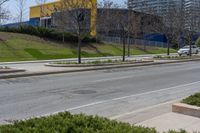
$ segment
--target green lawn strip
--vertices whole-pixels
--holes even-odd
[[[72,115],[67,112],[63,112],[65,113],[59,113],[59,114],[46,117],[37,118],[31,119],[24,121],[17,121],[10,125],[1,125],[0,128],[0,133],[157,133],[156,129],[151,128],[147,128],[136,126],[131,126],[130,124],[113,121],[109,120],[109,119],[96,116],[87,116],[83,114],[76,115]],[[178,133],[173,131],[172,131],[169,133]]]
[[[10,61],[23,61],[34,60],[55,59],[71,58],[75,58],[77,57],[77,53],[76,44],[70,45],[72,44],[61,44],[57,42],[54,42],[42,39],[38,37],[28,35],[12,33],[6,33],[0,32],[0,60],[1,62]],[[88,45],[83,44],[85,45],[82,49],[82,57],[92,57],[113,56],[121,56],[123,51],[121,45],[111,44],[92,44]],[[131,49],[131,54],[134,55],[145,54],[149,54],[166,53],[166,49],[162,48],[149,47],[148,46],[146,51],[141,49],[134,46],[132,46]]]
[[[140,61],[132,60],[128,60],[123,62],[122,60],[101,60],[97,61],[94,61],[82,62],[82,64],[96,65],[107,64],[121,64],[136,63]],[[65,65],[70,64],[78,64],[78,62],[71,62],[62,61],[58,62],[51,63],[53,64],[60,64],[64,65],[67,64]],[[142,62],[141,60],[140,62]]]
[[[182,103],[186,103],[187,104],[196,106],[200,107],[200,93],[196,93],[196,94],[190,96],[182,100]]]

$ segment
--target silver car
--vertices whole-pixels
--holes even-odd
[[[190,53],[190,46],[188,45],[186,46],[185,46],[182,48],[178,50],[178,54],[181,56],[182,55],[189,55]],[[199,53],[199,49],[196,45],[192,45],[191,48],[191,53],[194,54],[198,54]]]

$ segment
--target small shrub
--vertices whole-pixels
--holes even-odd
[[[183,103],[189,104],[190,105],[199,106],[200,108],[200,93],[197,93],[193,95],[188,97],[188,98],[183,99],[182,102]]]

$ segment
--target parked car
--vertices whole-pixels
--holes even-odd
[[[189,55],[190,53],[190,46],[188,45],[186,46],[185,46],[182,48],[178,50],[179,57],[180,56],[185,55]],[[199,53],[199,49],[196,45],[192,45],[191,48],[191,53],[194,54],[198,54]]]

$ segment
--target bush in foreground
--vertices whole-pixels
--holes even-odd
[[[185,103],[190,105],[199,106],[200,108],[200,93],[197,93],[193,95],[188,97],[188,98],[182,100],[182,103]]]
[[[151,128],[147,128],[135,126],[132,126],[126,123],[122,123],[114,121],[108,120],[110,119],[94,116],[87,116],[82,114],[78,115],[72,115],[67,112],[63,112],[65,113],[60,113],[56,115],[48,116],[49,117],[36,118],[24,121],[17,121],[13,123],[15,124],[9,125],[4,125],[0,126],[0,133],[157,133],[156,129]],[[178,133],[173,131],[172,131],[169,133]]]

